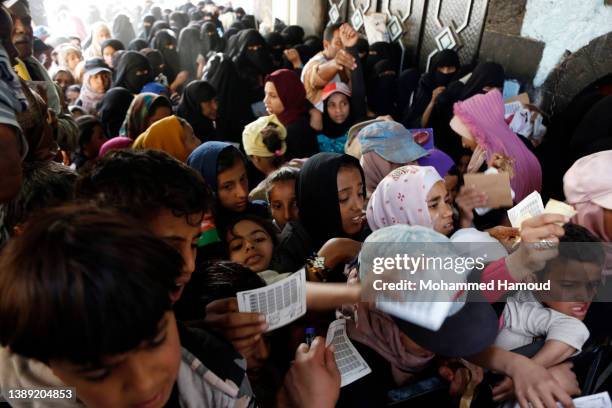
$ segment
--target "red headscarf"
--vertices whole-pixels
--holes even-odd
[[[272,82],[275,86],[277,92],[285,108],[283,112],[277,116],[281,123],[286,126],[292,123],[302,116],[306,110],[306,94],[305,89],[297,74],[294,71],[286,69],[280,69],[267,76],[265,82]]]

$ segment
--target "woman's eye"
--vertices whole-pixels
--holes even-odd
[[[435,204],[431,204],[430,203],[429,208],[434,209],[438,207],[438,203],[433,203]]]
[[[100,382],[107,378],[110,374],[111,373],[110,369],[101,369],[84,376],[85,380],[91,382]]]
[[[266,241],[266,238],[264,237],[258,237],[260,238],[256,238],[255,241],[255,242],[260,243]]]

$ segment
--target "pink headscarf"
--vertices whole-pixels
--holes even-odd
[[[364,154],[360,159],[360,163],[364,171],[366,182],[366,188],[368,195],[372,194],[382,179],[393,170],[401,166],[400,164],[391,163],[383,158],[374,151],[371,151]]]
[[[130,147],[133,142],[132,139],[125,137],[119,136],[108,140],[101,147],[99,153],[99,157],[103,157],[107,152],[111,150],[115,150],[126,149]]]
[[[386,314],[382,312],[369,308],[367,303],[358,303],[354,311],[355,320],[347,320],[346,325],[348,336],[352,339],[369,347],[386,359],[391,365],[391,370],[393,378],[398,386],[403,385],[417,373],[426,367],[433,357],[422,357],[411,354],[407,352],[402,342],[400,335],[400,331],[393,319]]]
[[[418,225],[429,228],[433,228],[433,224],[429,214],[426,198],[433,185],[437,182],[442,180],[434,167],[428,166],[423,167],[410,165],[401,167],[394,170],[381,181],[369,200],[366,213],[368,223],[372,231],[388,226],[396,224]]]
[[[520,201],[535,190],[540,191],[542,182],[541,166],[537,159],[515,133],[509,128],[504,119],[504,105],[500,91],[495,89],[485,94],[479,94],[465,100],[454,104],[454,112],[469,129],[477,143],[486,150],[488,161],[496,153],[502,153],[514,160],[514,175],[511,180],[511,186],[515,193],[515,203]]]

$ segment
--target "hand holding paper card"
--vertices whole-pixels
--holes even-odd
[[[487,207],[492,208],[509,207],[513,205],[509,174],[501,172],[497,174],[484,174],[480,173],[472,174],[465,174],[464,178],[465,184],[470,186],[473,185],[476,190],[487,194],[488,198]]]
[[[526,197],[518,204],[507,211],[508,217],[513,227],[520,228],[523,221],[536,216],[544,212],[544,206],[539,192],[535,191]]]
[[[568,218],[572,218],[576,214],[576,210],[572,206],[554,199],[549,199],[549,200],[544,209],[544,213],[555,214],[559,214],[567,216]]]

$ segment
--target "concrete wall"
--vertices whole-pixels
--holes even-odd
[[[320,35],[328,19],[327,14],[327,0],[248,0],[250,3],[250,8],[259,19],[268,26],[272,26],[275,17],[289,25],[299,25],[303,27],[307,35],[315,34]]]
[[[526,6],[521,32],[521,36],[540,41],[545,43],[541,61],[534,79],[534,85],[539,86],[544,82],[548,75],[561,60],[565,51],[575,52],[589,43],[592,39],[612,31],[612,7],[605,5],[603,0],[528,0]]]

